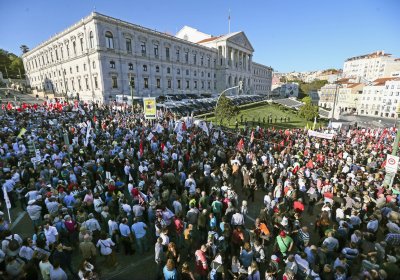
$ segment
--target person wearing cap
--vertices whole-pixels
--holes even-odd
[[[291,252],[294,243],[292,238],[288,235],[287,235],[285,231],[282,230],[276,238],[276,242],[277,248],[282,255],[282,256],[286,257],[287,253],[290,252]]]

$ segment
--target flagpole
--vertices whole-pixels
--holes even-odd
[[[230,34],[230,10],[229,8],[228,22],[228,34]]]

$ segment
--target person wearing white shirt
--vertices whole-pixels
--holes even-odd
[[[34,253],[34,249],[31,247],[32,245],[33,244],[31,239],[29,238],[28,238],[24,240],[21,248],[19,252],[19,256],[23,259],[27,261],[30,261],[32,258]]]
[[[25,196],[25,199],[26,197],[28,201],[32,200],[36,200],[38,195],[41,194],[37,191],[35,190],[31,190],[27,192]]]
[[[169,238],[167,234],[168,234],[168,230],[166,229],[165,229],[160,233],[160,237],[162,240],[162,244],[163,246],[167,246],[168,245],[170,241],[169,242]]]
[[[48,261],[49,256],[45,255],[44,255],[43,259],[40,261],[39,266],[40,270],[43,280],[50,280],[50,271],[53,267],[49,260]]]
[[[59,236],[56,227],[52,226],[48,223],[47,223],[44,228],[44,233],[46,237],[46,239],[50,247],[52,247],[54,243],[55,244],[58,239]]]

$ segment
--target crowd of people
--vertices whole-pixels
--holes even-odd
[[[32,227],[17,233],[7,219],[7,201],[3,201],[0,216],[0,275],[5,279],[102,279],[105,269],[114,270],[119,267],[118,256],[153,255],[158,279],[250,279],[319,279],[323,280],[366,279],[397,279],[400,274],[400,189],[396,179],[391,187],[384,182],[386,154],[391,153],[396,129],[353,128],[334,132],[321,127],[318,137],[310,136],[307,129],[280,129],[277,123],[268,127],[250,126],[235,130],[222,129],[189,116],[179,120],[167,112],[159,112],[156,120],[147,120],[139,108],[133,110],[93,104],[55,102],[19,108],[4,108],[0,113],[0,174],[3,197],[8,197],[10,206],[27,212]],[[132,275],[131,279],[146,279],[146,275]]]

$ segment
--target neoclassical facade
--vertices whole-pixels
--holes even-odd
[[[252,58],[254,50],[243,31],[215,37],[186,26],[173,36],[94,12],[85,18],[26,53],[22,57],[29,84],[36,90],[76,96],[78,93],[82,100],[106,102],[118,95],[130,95],[130,84],[134,84],[133,91],[134,96],[157,96],[170,93],[178,94],[185,93],[200,94],[205,93],[216,94],[243,81],[243,93],[269,94],[271,88],[272,68],[253,62]]]

